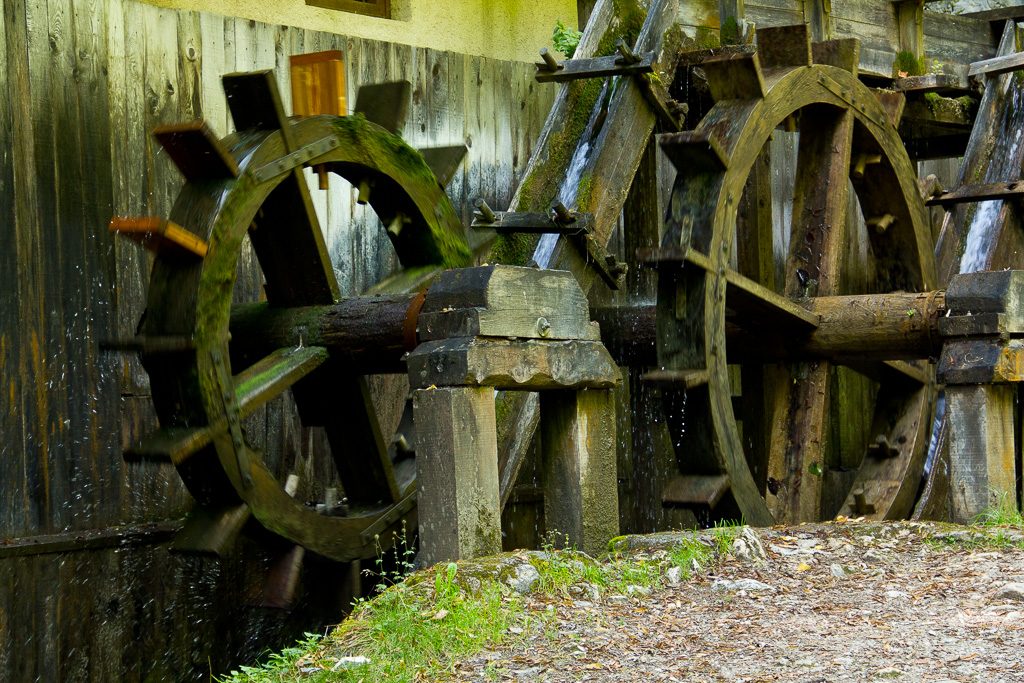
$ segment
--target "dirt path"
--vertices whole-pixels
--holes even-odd
[[[765,554],[741,552],[724,560],[715,569],[647,594],[568,594],[558,597],[527,596],[533,610],[555,610],[558,618],[518,645],[483,653],[458,664],[454,681],[790,681],[802,683],[844,681],[1024,681],[1024,534],[1011,530],[978,530],[909,523],[878,524],[848,523],[755,531]],[[671,534],[654,537],[628,537],[626,544],[649,554],[671,541]]]

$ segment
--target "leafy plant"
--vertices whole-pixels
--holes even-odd
[[[560,20],[557,20],[552,35],[552,43],[555,49],[562,53],[567,59],[571,59],[573,56],[582,36],[582,32],[568,27]]]

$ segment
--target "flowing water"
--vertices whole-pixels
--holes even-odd
[[[1020,177],[1021,169],[1018,155],[1024,128],[1024,92],[1013,77],[1007,77],[1003,92],[1002,121],[990,157],[990,161],[983,178],[980,182],[987,183],[1015,181]],[[1003,206],[1003,200],[992,200],[978,203],[969,224],[964,252],[961,259],[959,273],[970,273],[986,269],[989,264],[989,255],[1001,224],[999,219]],[[961,184],[967,182],[966,178],[961,178]]]

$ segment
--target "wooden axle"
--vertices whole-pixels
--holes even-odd
[[[933,357],[939,353],[942,341],[938,322],[945,312],[945,291],[816,297],[800,303],[819,318],[817,327],[805,333],[794,332],[791,327],[781,332],[778,326],[751,324],[749,320],[732,317],[726,322],[729,360],[742,361],[760,359],[768,361],[819,357],[837,359],[905,360]],[[600,326],[603,341],[618,363],[623,364],[656,366],[656,306],[595,308],[591,313]]]
[[[305,346],[320,346],[329,349],[332,359],[355,363],[369,369],[401,371],[401,355],[412,348],[408,346],[407,325],[415,331],[417,293],[392,295],[353,297],[334,305],[278,308],[263,303],[238,306],[232,312],[230,327],[233,349],[260,356],[271,349]],[[413,334],[412,346],[416,341]]]

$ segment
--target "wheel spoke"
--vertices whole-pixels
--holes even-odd
[[[291,171],[266,199],[250,228],[249,235],[264,274],[268,301],[276,305],[289,306],[335,303],[341,296],[305,178],[300,165]],[[290,122],[285,115],[279,92],[272,71],[224,75],[223,82],[228,104],[237,129],[280,130],[283,144],[282,156],[296,149]]]
[[[850,111],[814,105],[803,110],[794,195],[792,235],[785,279],[785,292],[792,297],[838,294],[840,265],[846,243],[848,212],[848,192],[854,118]],[[823,484],[828,464],[830,434],[828,430],[831,402],[832,364],[827,361],[795,364],[784,394],[775,407],[789,407],[785,418],[774,422],[770,440],[769,477],[776,491],[772,506],[777,522],[815,521],[821,517]]]

